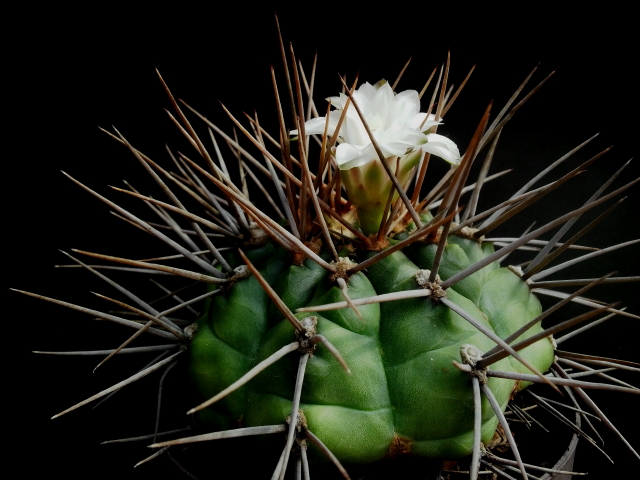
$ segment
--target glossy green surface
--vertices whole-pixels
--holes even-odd
[[[460,345],[471,344],[486,352],[495,344],[449,308],[426,297],[358,307],[366,321],[360,320],[350,308],[296,316],[317,316],[317,331],[336,345],[353,372],[348,376],[324,346],[318,346],[308,363],[300,402],[310,428],[341,460],[347,463],[368,463],[384,458],[397,438],[415,455],[453,458],[470,454],[472,446],[473,396],[468,376],[452,366],[452,360],[460,361]],[[293,327],[277,312],[253,275],[212,299],[207,314],[199,320],[199,330],[192,342],[189,371],[204,400],[230,385],[258,362],[295,339]],[[503,338],[539,314],[542,308],[525,283],[508,269],[491,264],[447,290],[448,298]],[[283,423],[289,415],[300,354],[295,352],[277,362],[246,385],[200,414],[200,419],[219,429]],[[339,289],[329,281],[323,269],[307,259],[303,266],[291,265],[287,254],[268,245],[247,254],[291,310],[344,300]],[[397,291],[420,288],[414,279],[417,270],[430,268],[436,246],[432,245],[415,246],[395,253],[349,280],[349,295],[353,299]],[[451,236],[438,272],[444,280],[491,253],[493,247]],[[520,352],[540,371],[547,370],[553,358],[553,348],[546,338]],[[490,378],[489,386],[504,409],[515,386],[514,381]],[[483,403],[482,441],[490,441],[498,421],[485,399]],[[507,358],[494,365],[494,369],[530,373],[517,360]],[[525,336],[537,333],[541,327],[534,327]]]

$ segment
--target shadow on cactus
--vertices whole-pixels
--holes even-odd
[[[68,178],[115,210],[121,218],[166,243],[173,255],[139,261],[82,251],[76,253],[109,263],[92,267],[69,253],[69,259],[117,289],[121,300],[104,297],[125,312],[109,313],[23,292],[134,329],[132,337],[112,351],[38,352],[105,356],[100,365],[119,353],[157,353],[156,359],[134,375],[56,415],[60,416],[151,374],[180,365],[194,386],[189,431],[154,432],[141,438],[157,450],[145,461],[205,442],[242,437],[268,452],[260,467],[277,478],[310,478],[310,470],[332,464],[345,479],[362,464],[375,466],[390,458],[411,457],[434,467],[433,478],[487,478],[487,472],[509,478],[558,473],[551,469],[524,463],[506,417],[533,422],[532,414],[509,402],[534,383],[544,383],[553,400],[531,392],[531,401],[559,418],[595,446],[596,442],[570,419],[577,409],[583,423],[592,426],[585,406],[618,435],[635,457],[639,456],[584,391],[593,388],[638,394],[639,390],[604,373],[617,369],[638,370],[637,363],[562,351],[561,342],[616,315],[638,316],[584,296],[597,284],[636,281],[634,276],[545,281],[548,276],[594,256],[638,242],[631,241],[600,250],[580,245],[578,239],[611,213],[637,179],[615,190],[608,188],[624,166],[581,206],[542,226],[512,237],[490,238],[494,229],[568,181],[606,153],[601,152],[558,179],[545,184],[545,175],[587,145],[591,138],[556,161],[496,207],[478,212],[480,191],[505,173],[488,173],[502,129],[512,116],[549,78],[530,88],[531,73],[497,115],[489,106],[464,150],[436,131],[469,78],[454,91],[449,88],[448,64],[432,73],[422,90],[395,90],[402,74],[393,82],[341,84],[344,92],[325,103],[313,103],[314,73],[307,77],[293,54],[281,48],[286,67],[285,88],[273,81],[281,128],[277,133],[263,130],[257,117],[247,116],[244,124],[227,112],[248,143],[214,125],[190,106],[177,101],[166,88],[175,111],[170,117],[194,148],[190,154],[169,153],[177,174],[149,158],[117,132],[109,134],[129,150],[166,194],[167,202],[134,191],[116,189],[144,201],[162,222],[143,220],[74,179]],[[177,303],[163,310],[107,277],[115,262],[124,271],[170,274],[191,281],[183,293],[169,290],[166,297]],[[450,170],[426,193],[423,184],[433,162],[449,162]],[[497,431],[504,433],[513,459],[503,458],[489,447]],[[586,312],[571,319],[557,320],[569,302],[587,306]],[[531,253],[531,259],[515,267],[505,259],[515,251]],[[263,207],[250,200],[249,180],[261,190]],[[155,336],[158,346],[134,346],[139,335]],[[555,260],[568,249],[586,252],[570,261]],[[579,231],[569,231],[584,213],[593,220]],[[539,295],[555,298],[558,302],[543,312]],[[200,211],[185,207],[179,195],[202,206]],[[476,180],[469,180],[474,164],[480,164]],[[562,292],[558,287],[575,287],[573,294]],[[598,382],[581,378],[598,374]]]

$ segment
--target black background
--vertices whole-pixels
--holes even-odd
[[[451,48],[451,78],[457,85],[475,63],[475,73],[440,130],[464,147],[488,102],[494,99],[497,111],[532,68],[541,63],[533,83],[558,67],[557,73],[516,116],[503,134],[493,169],[516,168],[500,188],[486,188],[485,205],[504,198],[538,170],[598,131],[602,134],[562,172],[613,143],[614,149],[584,174],[522,218],[513,220],[497,233],[521,233],[534,218],[541,222],[580,204],[609,175],[637,152],[636,79],[631,73],[639,52],[631,43],[630,12],[613,9],[562,14],[536,3],[528,10],[467,9],[461,5],[379,8],[357,4],[347,6],[315,5],[312,13],[297,7],[187,6],[118,9],[97,4],[80,11],[61,8],[23,13],[10,49],[8,101],[18,109],[10,115],[8,173],[5,179],[9,220],[5,225],[10,286],[98,308],[105,306],[88,292],[114,293],[79,271],[53,270],[52,265],[66,262],[57,249],[77,248],[134,258],[163,254],[167,250],[140,232],[117,221],[104,206],[60,175],[61,169],[115,200],[122,199],[106,185],[120,185],[123,177],[144,189],[146,175],[129,153],[97,129],[114,125],[137,147],[166,165],[165,141],[186,152],[187,148],[162,110],[170,106],[155,76],[154,65],[161,71],[174,93],[229,130],[230,125],[217,101],[238,115],[257,109],[267,129],[276,126],[269,66],[281,69],[273,12],[278,12],[286,42],[292,42],[308,73],[315,51],[319,53],[316,102],[340,89],[338,73],[372,82],[384,77],[393,80],[410,56],[414,59],[398,89],[420,89],[433,68],[442,62]],[[117,328],[92,323],[86,316],[10,292],[4,337],[12,353],[5,368],[11,375],[5,386],[5,415],[18,427],[11,446],[25,478],[48,474],[76,478],[167,478],[179,474],[165,458],[133,471],[132,465],[147,454],[146,448],[99,446],[100,441],[152,429],[157,378],[122,393],[96,411],[87,407],[50,422],[51,415],[123,378],[124,361],[116,360],[91,375],[94,361],[36,356],[30,350],[111,348],[124,338]],[[637,327],[631,319],[615,318],[569,348],[637,361]],[[622,207],[580,242],[603,247],[638,237],[637,211],[640,189],[635,185]],[[589,478],[623,478],[636,464],[613,436],[604,431],[606,447],[617,464],[610,470],[596,452],[582,445],[575,468],[592,472]],[[598,276],[617,269],[621,276],[639,274],[637,246],[593,260],[584,268],[554,277]],[[636,447],[633,400],[628,394],[596,395],[607,414]],[[636,283],[601,289],[599,299],[621,301],[635,313],[640,313]],[[211,473],[221,477],[222,459],[211,456]],[[633,164],[614,186],[632,178]],[[137,291],[152,292],[144,281]],[[233,463],[241,474],[244,459]]]

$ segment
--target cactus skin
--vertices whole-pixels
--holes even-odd
[[[449,308],[427,297],[359,306],[364,322],[351,309],[298,313],[296,317],[317,316],[317,330],[338,348],[353,372],[348,376],[326,349],[318,348],[309,360],[302,391],[301,408],[311,429],[339,459],[347,463],[370,463],[393,454],[399,440],[407,453],[434,458],[456,458],[471,454],[473,431],[473,397],[467,375],[454,367],[452,361],[460,361],[461,344],[471,344],[486,352],[495,344]],[[271,303],[253,275],[235,284],[229,291],[215,297],[198,323],[199,329],[191,343],[189,371],[203,398],[208,398],[227,387],[257,363],[295,339],[294,330]],[[447,291],[447,296],[503,338],[540,314],[541,304],[517,275],[494,262]],[[237,425],[250,426],[279,424],[290,415],[297,365],[295,354],[280,360],[250,382],[201,414],[200,419],[221,430]],[[343,300],[340,289],[329,281],[326,271],[309,259],[300,266],[291,264],[288,253],[269,244],[249,252],[250,258],[292,311],[300,307],[331,303]],[[431,266],[436,244],[413,245],[350,277],[348,290],[352,299],[417,288],[415,273]],[[494,251],[493,246],[451,235],[440,269],[443,280]],[[551,341],[539,341],[522,351],[522,355],[541,371],[546,371],[554,359]],[[487,383],[504,409],[513,391],[524,387],[511,380],[492,378]],[[482,440],[488,443],[497,427],[497,418],[485,399],[483,403]],[[515,359],[509,357],[496,364],[495,369],[531,373]],[[529,336],[542,330],[538,325],[524,335]]]

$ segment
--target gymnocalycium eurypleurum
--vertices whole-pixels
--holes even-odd
[[[256,152],[168,93],[176,113],[174,120],[203,161],[193,162],[189,154],[171,155],[180,173],[173,174],[135,148],[117,131],[113,137],[127,147],[167,194],[168,203],[130,190],[122,191],[148,202],[167,227],[145,221],[73,179],[127,220],[167,243],[185,262],[185,268],[172,266],[170,257],[153,261],[136,261],[87,252],[80,253],[101,259],[196,280],[208,288],[161,311],[109,279],[104,272],[68,255],[87,270],[112,283],[126,299],[113,300],[135,317],[84,309],[91,314],[136,329],[135,335],[110,353],[158,351],[163,357],[133,376],[59,414],[65,413],[181,360],[201,399],[191,411],[203,433],[154,443],[155,448],[257,434],[280,444],[281,456],[273,459],[273,478],[283,478],[289,462],[296,463],[302,478],[308,478],[309,463],[331,460],[346,479],[346,464],[365,464],[403,455],[449,460],[470,456],[469,477],[476,480],[481,459],[500,466],[502,461],[486,448],[498,428],[504,430],[514,458],[516,476],[541,469],[523,464],[504,414],[512,397],[532,383],[545,383],[554,389],[573,388],[588,407],[592,403],[583,389],[591,387],[638,393],[633,387],[570,377],[565,368],[589,370],[591,364],[639,368],[634,363],[576,355],[557,347],[582,322],[628,312],[586,299],[583,294],[597,284],[627,280],[609,276],[574,281],[575,293],[558,292],[541,280],[564,267],[633,242],[616,245],[552,267],[547,266],[568,248],[586,249],[575,242],[610,210],[579,231],[566,235],[577,219],[621,194],[636,181],[609,192],[610,179],[579,208],[518,237],[497,240],[486,237],[493,229],[584,170],[600,153],[555,181],[538,186],[548,168],[496,207],[478,213],[478,198],[484,185],[496,177],[487,174],[502,128],[520,106],[512,100],[494,119],[488,107],[462,155],[452,140],[435,132],[460,91],[447,95],[447,74],[438,77],[429,97],[412,90],[397,92],[388,82],[343,84],[344,93],[330,98],[326,116],[310,117],[319,105],[302,100],[307,80],[293,62],[288,78],[292,124],[286,122],[280,95],[277,99],[280,132],[263,131],[256,116],[242,124],[229,114]],[[587,312],[543,329],[540,322],[571,301],[588,306]],[[422,188],[430,162],[449,161],[450,169],[425,196]],[[516,249],[535,250],[533,258],[521,267],[501,264]],[[269,204],[264,209],[252,202],[245,179],[257,182]],[[158,348],[127,346],[142,332],[162,339]],[[203,205],[208,214],[189,212],[175,192],[190,196]],[[200,312],[196,322],[183,322],[175,316],[193,305]],[[187,114],[206,123],[211,139],[197,133]],[[557,297],[558,302],[543,312],[538,294]],[[477,180],[466,186],[475,161],[482,163]],[[223,157],[219,141],[227,142],[234,157]],[[75,305],[31,294],[79,310]],[[541,241],[540,236],[553,231],[552,239]],[[232,179],[239,168],[242,181]]]

